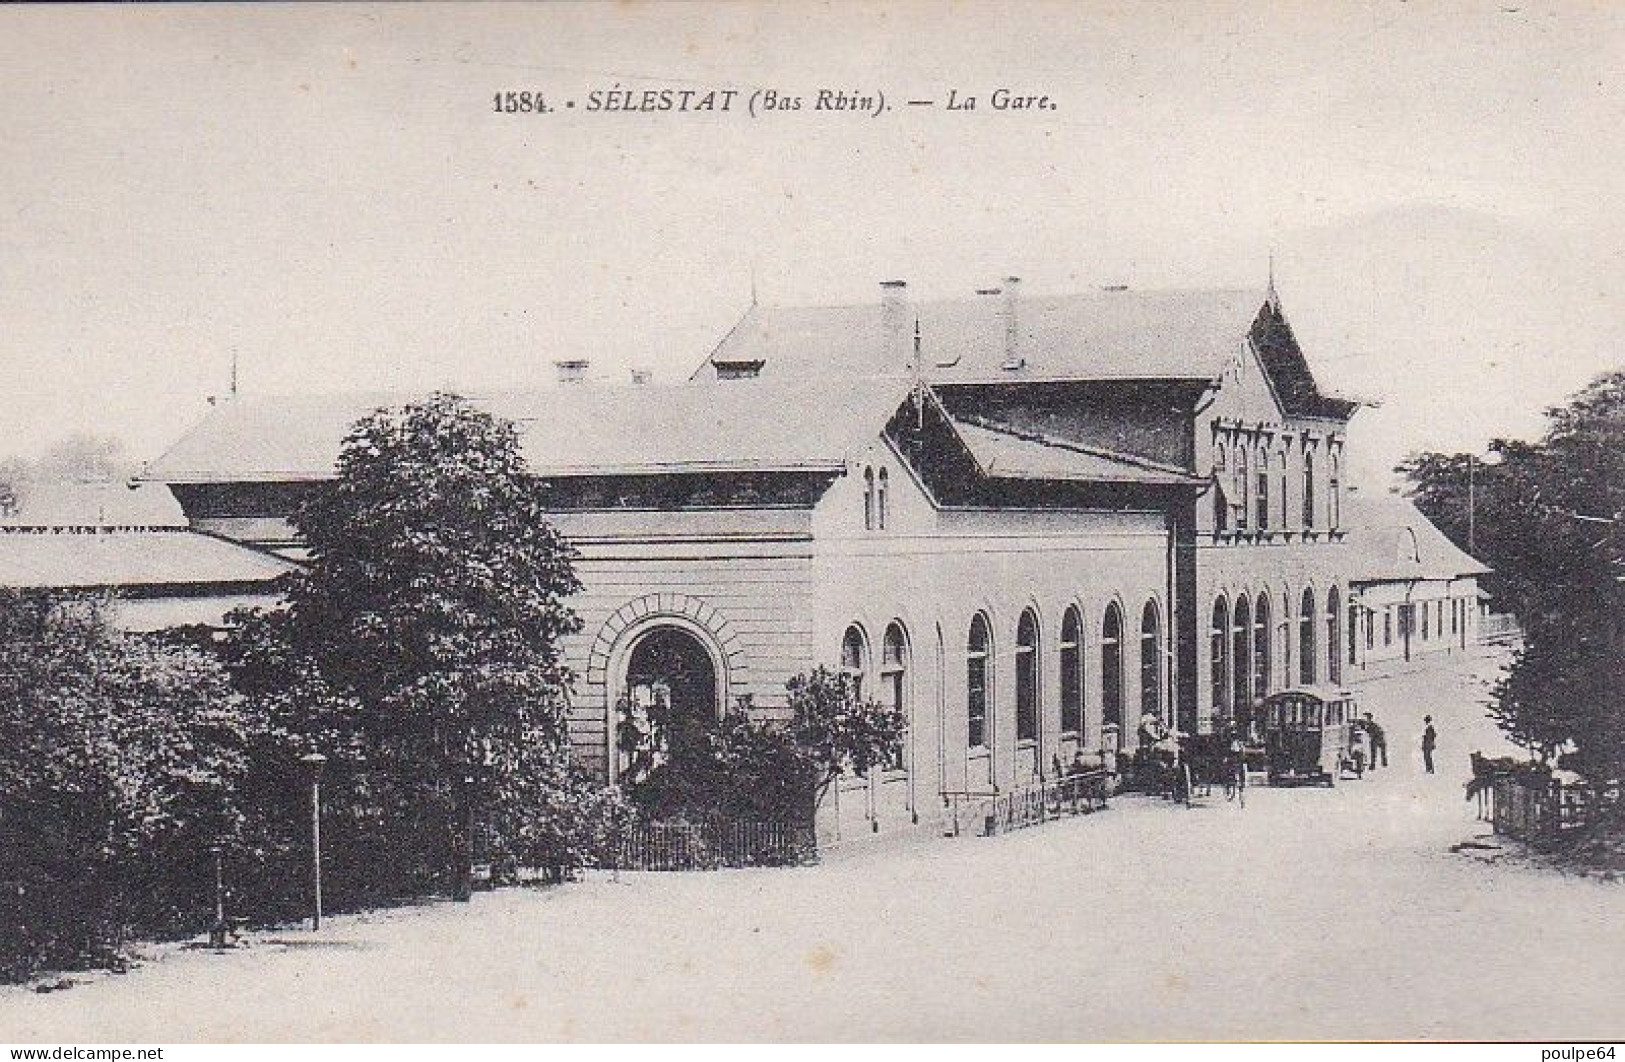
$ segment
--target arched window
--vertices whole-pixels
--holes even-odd
[[[899,622],[894,622],[887,627],[884,635],[880,677],[882,692],[887,707],[891,708],[912,724],[912,714],[908,700],[908,681],[909,649],[906,631]],[[903,766],[901,747],[891,765],[895,769]]]
[[[851,678],[860,699],[863,694],[863,686],[868,667],[868,652],[867,641],[863,631],[858,625],[854,624],[847,628],[843,636],[841,654],[841,672]]]
[[[1148,600],[1143,610],[1140,637],[1140,677],[1142,714],[1150,713],[1161,717],[1162,697],[1162,667],[1160,637],[1160,617],[1155,600]]]
[[[973,617],[970,625],[966,654],[967,684],[967,742],[972,749],[989,747],[988,711],[990,700],[991,639],[989,625],[984,615],[979,613]]]
[[[875,526],[876,505],[875,490],[875,477],[873,468],[867,467],[864,470],[864,530],[874,530]]]
[[[876,492],[876,529],[883,530],[887,527],[888,509],[888,496],[889,474],[887,469],[881,468],[878,473]]]
[[[1229,495],[1231,491],[1227,468],[1227,448],[1220,443],[1215,450],[1213,475],[1215,486],[1213,491],[1214,505],[1214,528],[1216,532],[1222,533],[1227,531],[1229,526]]]
[[[1270,597],[1261,593],[1256,602],[1254,616],[1254,697],[1256,702],[1262,702],[1269,693],[1272,683],[1272,638]]]
[[[1315,635],[1317,610],[1312,589],[1305,589],[1302,596],[1298,620],[1299,630],[1298,656],[1299,660],[1299,680],[1301,685],[1313,685],[1316,680],[1316,639]]]
[[[1256,458],[1255,493],[1256,521],[1258,531],[1265,531],[1269,530],[1271,517],[1270,504],[1270,472],[1268,464],[1268,450],[1261,445]]]
[[[1060,723],[1062,732],[1077,734],[1081,743],[1084,729],[1083,696],[1084,685],[1082,632],[1080,615],[1076,605],[1066,608],[1062,622],[1059,649],[1060,683]]]
[[[1036,613],[1030,608],[1022,613],[1018,622],[1016,644],[1016,736],[1018,741],[1036,741],[1038,736],[1040,656],[1039,647],[1039,625]]]
[[[1341,683],[1341,649],[1340,626],[1342,618],[1342,610],[1339,590],[1334,586],[1328,592],[1325,616],[1326,635],[1327,681],[1333,684]]]
[[[1330,457],[1328,494],[1329,514],[1328,523],[1331,530],[1336,531],[1340,524],[1340,459],[1337,453],[1333,452]]]
[[[1306,531],[1315,529],[1315,488],[1313,444],[1306,441],[1303,462],[1303,526]]]
[[[1235,500],[1237,505],[1237,530],[1246,531],[1249,524],[1249,506],[1248,501],[1249,479],[1249,466],[1247,452],[1243,445],[1238,444],[1235,455],[1237,492]]]
[[[1121,611],[1116,603],[1112,602],[1107,607],[1102,625],[1101,648],[1101,674],[1103,723],[1120,727],[1123,722],[1123,653],[1122,649],[1123,623]]]
[[[1402,527],[1395,541],[1395,559],[1402,562],[1420,563],[1418,541],[1414,530],[1408,527]]]
[[[1212,711],[1215,716],[1229,716],[1229,695],[1230,687],[1228,639],[1229,620],[1227,604],[1224,596],[1215,599],[1210,627],[1211,694]]]
[[[1243,595],[1237,598],[1234,610],[1232,633],[1232,658],[1234,662],[1233,685],[1234,690],[1233,701],[1238,714],[1251,706],[1251,677],[1253,648],[1250,643],[1251,629],[1251,611],[1247,597]]]

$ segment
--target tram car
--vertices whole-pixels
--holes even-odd
[[[1261,711],[1268,776],[1271,785],[1334,785],[1341,773],[1354,768],[1352,725],[1357,716],[1357,705],[1352,694],[1338,687],[1319,686],[1291,689],[1273,694],[1264,700]]]

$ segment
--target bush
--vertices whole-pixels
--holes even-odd
[[[618,745],[628,764],[621,774],[632,801],[647,818],[699,821],[742,820],[805,826],[811,823],[815,808],[828,786],[846,770],[862,774],[898,761],[907,722],[900,712],[863,699],[850,675],[823,668],[793,677],[786,686],[793,717],[789,728],[753,720],[751,701],[746,697],[718,720],[682,716],[661,700],[636,712],[627,701],[619,705]]]
[[[667,705],[658,702],[639,714],[625,701],[620,706],[619,742],[628,762],[621,778],[632,804],[646,819],[709,822],[733,819],[798,824],[810,821],[816,771],[788,730],[752,720],[750,699],[741,699],[734,709],[715,719],[677,719]]]

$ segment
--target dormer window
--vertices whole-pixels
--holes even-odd
[[[1402,527],[1396,543],[1395,559],[1402,562],[1413,563],[1420,563],[1418,539],[1413,529],[1406,527]]]
[[[717,380],[729,380],[748,379],[757,377],[765,364],[765,359],[738,359],[734,360],[713,360]]]

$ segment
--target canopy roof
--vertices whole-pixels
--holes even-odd
[[[184,530],[84,530],[30,531],[0,530],[0,586],[33,589],[103,589],[264,585],[296,567],[288,561],[214,537]]]

